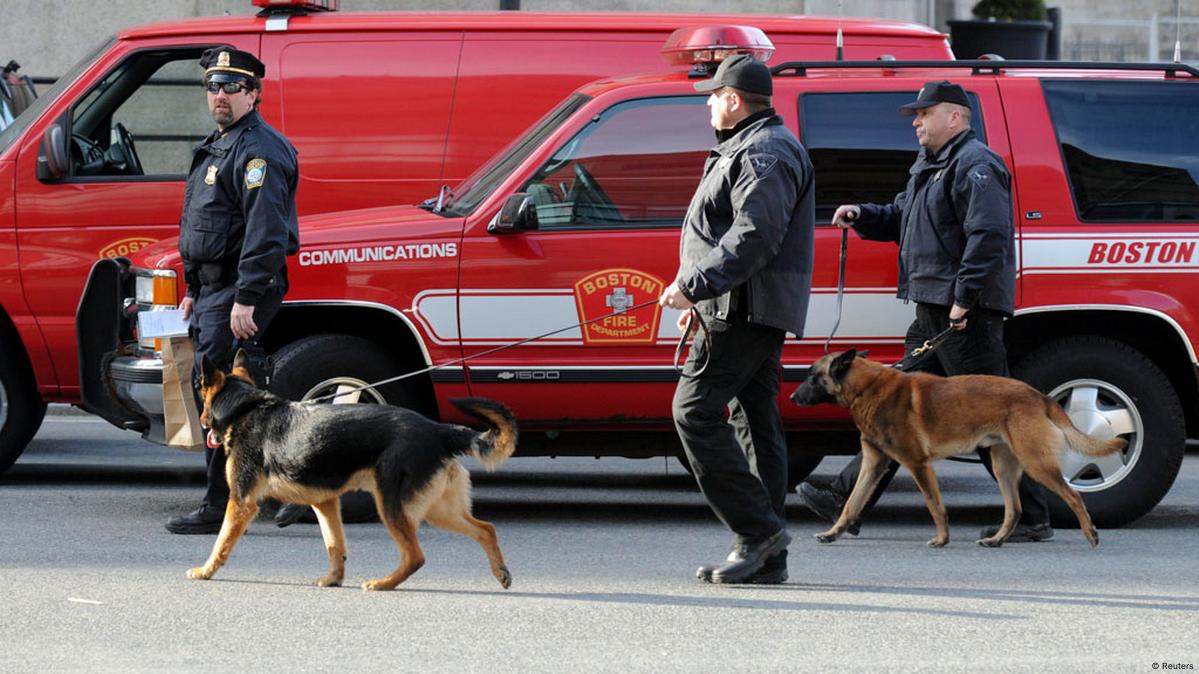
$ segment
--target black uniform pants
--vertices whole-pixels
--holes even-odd
[[[272,286],[254,308],[254,321],[258,329],[256,336],[244,342],[235,338],[230,327],[230,317],[237,290],[234,283],[222,287],[202,286],[194,305],[189,327],[195,356],[195,366],[193,370],[193,383],[197,392],[202,360],[205,356],[219,368],[228,372],[238,348],[245,348],[251,360],[264,360],[265,356],[258,341],[279,310],[286,287]],[[203,503],[222,509],[230,496],[225,474],[225,453],[223,448],[205,448],[207,486]]]
[[[709,337],[690,350],[673,401],[673,418],[700,490],[719,519],[744,543],[756,543],[785,528],[784,502],[786,493],[787,453],[778,402],[781,350],[785,332],[776,328],[753,324],[739,317],[728,321],[709,319]],[[695,373],[706,357],[709,362],[700,375]]]
[[[1003,336],[1003,318],[999,314],[977,309],[967,313],[967,326],[964,330],[952,333],[930,356],[912,366],[908,371],[922,371],[949,376],[963,374],[983,374],[1009,376]],[[909,328],[905,341],[905,352],[910,352],[948,327],[949,307],[918,303],[916,319]],[[1021,522],[1030,526],[1050,521],[1045,488],[1023,475],[1019,483],[1019,493],[1022,509]],[[860,452],[836,477],[830,488],[846,497],[851,491],[858,477],[863,456]],[[899,464],[891,460],[888,470],[867,503],[864,513],[873,507],[896,473]],[[988,472],[994,477],[989,449],[979,448],[978,453]]]

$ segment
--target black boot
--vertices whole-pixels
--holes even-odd
[[[724,564],[712,569],[705,580],[716,584],[740,584],[749,583],[753,577],[761,572],[769,558],[774,557],[785,550],[791,539],[785,529],[761,541],[754,543],[742,543],[734,547]],[[703,579],[702,569],[696,574]]]
[[[760,570],[745,581],[746,584],[783,584],[788,578],[788,569],[787,564],[788,552],[785,548],[780,553],[768,558]],[[704,565],[697,570],[697,578],[704,582],[712,582],[712,574],[717,565]]]
[[[173,517],[169,519],[165,526],[170,533],[185,535],[214,534],[219,532],[224,518],[225,506],[214,506],[203,502],[198,509],[186,515]]]
[[[798,492],[801,502],[812,512],[822,519],[830,523],[834,523],[838,520],[845,505],[845,498],[832,490],[823,490],[807,482],[799,484]],[[847,525],[847,533],[856,536],[860,533],[860,520],[854,520]]]
[[[275,515],[274,520],[276,525],[281,528],[294,524],[307,514],[309,507],[305,505],[301,505],[289,503],[282,503]]]

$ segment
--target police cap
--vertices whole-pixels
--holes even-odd
[[[698,91],[713,91],[725,87],[730,87],[758,95],[771,96],[773,88],[771,74],[766,65],[747,54],[739,54],[723,61],[712,79],[695,83],[694,88]]]
[[[262,78],[265,74],[265,66],[260,60],[250,53],[226,47],[219,47],[206,50],[201,56],[200,61],[201,67],[205,68],[205,80],[219,82],[235,81],[248,78]]]
[[[959,85],[943,80],[925,83],[918,94],[916,101],[900,107],[901,114],[908,116],[914,116],[917,110],[931,107],[940,103],[951,103],[970,108],[969,100],[963,88]]]

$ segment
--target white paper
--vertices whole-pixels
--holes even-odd
[[[146,338],[168,337],[178,335],[186,335],[188,331],[188,323],[183,318],[183,313],[181,309],[172,310],[146,311],[138,312],[139,337]]]

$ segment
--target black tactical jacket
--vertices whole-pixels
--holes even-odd
[[[180,230],[179,250],[183,258],[188,295],[197,296],[201,284],[237,285],[236,302],[254,306],[269,287],[281,282],[287,255],[298,253],[299,245],[295,195],[298,182],[298,167],[295,149],[286,138],[263,121],[257,110],[252,110],[222,133],[216,131],[194,148],[194,156],[186,187]]]
[[[811,285],[815,212],[813,170],[807,152],[772,109],[748,117],[713,149],[705,165],[703,177],[692,200],[683,225],[678,286],[704,315],[727,319],[732,305],[743,299],[749,306],[737,308],[753,323],[774,326],[802,337]]]
[[[955,303],[967,309],[979,307],[1011,316],[1014,306],[1015,280],[1015,255],[1010,176],[1001,158],[978,140],[970,129],[956,135],[934,155],[924,149],[911,169],[905,192],[899,194],[891,205],[860,204],[861,214],[853,229],[864,239],[896,242],[900,245],[898,297],[922,303],[949,306]]]

